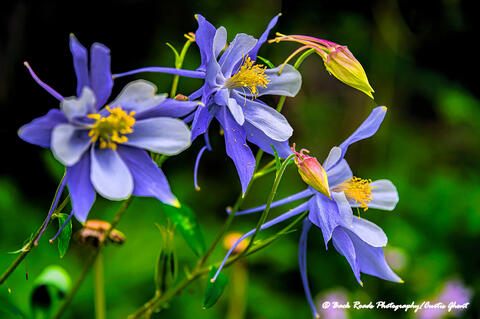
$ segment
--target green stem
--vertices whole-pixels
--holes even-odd
[[[136,319],[146,317],[146,318],[163,304],[179,293],[197,279],[209,273],[211,267],[206,267],[202,268],[197,266],[187,277],[171,289],[170,289],[160,296],[155,296],[147,302],[135,312],[128,316],[128,319]],[[226,262],[224,267],[228,267],[235,262],[240,259],[250,255],[266,247],[290,231],[290,229],[300,222],[306,216],[307,212],[305,212],[275,235],[265,240],[251,248],[249,252],[245,254],[240,254],[230,257]],[[220,265],[221,261],[214,264],[218,267]]]
[[[310,49],[306,51],[296,60],[296,61],[293,68],[298,69],[304,60],[310,55],[317,51],[314,49]]]
[[[96,260],[99,255],[102,248],[108,239],[110,234],[116,227],[123,216],[127,209],[130,205],[134,197],[131,196],[123,202],[122,206],[120,207],[111,223],[110,227],[105,234],[104,240],[100,242],[98,247],[94,249],[93,253],[90,256],[85,264],[83,269],[80,275],[71,289],[66,296],[59,308],[55,314],[51,319],[59,319],[63,314],[71,303],[73,299],[84,280],[89,271],[92,267]]]
[[[243,254],[246,254],[253,244],[255,238],[262,225],[264,224],[268,216],[271,204],[275,197],[277,190],[286,168],[291,160],[296,154],[292,154],[285,159],[277,173],[270,193],[267,202],[266,206],[261,215],[257,223],[255,231],[251,237],[250,241],[248,245]]]
[[[187,40],[187,42],[185,43],[179,56],[176,56],[176,58],[175,65],[176,69],[180,69],[182,67],[186,53],[187,53],[188,49],[192,42],[191,40]],[[170,95],[171,98],[174,98],[176,93],[180,76],[179,75],[175,75],[173,79]]]
[[[103,258],[101,253],[99,252],[95,260],[93,268],[94,282],[94,297],[95,315],[95,319],[106,319],[106,305],[105,298],[104,281],[104,277]]]
[[[21,263],[29,253],[34,246],[35,239],[38,237],[46,222],[50,223],[53,218],[49,220],[45,219],[42,224],[31,238],[27,244],[22,248],[22,252],[20,254],[4,272],[0,277],[0,285],[2,285],[6,280]],[[70,197],[69,198],[69,194],[58,207],[52,215],[52,218],[56,214],[60,213],[67,204]]]

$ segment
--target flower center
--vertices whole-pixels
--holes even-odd
[[[372,199],[372,195],[371,191],[373,187],[369,185],[373,182],[370,179],[362,179],[355,176],[332,188],[334,191],[339,192],[343,191],[347,199],[354,201],[356,203],[366,211],[368,208],[368,204]]]
[[[128,134],[133,132],[132,128],[136,120],[132,117],[136,114],[133,110],[128,114],[119,106],[113,109],[106,105],[106,109],[111,113],[107,116],[103,116],[100,114],[88,114],[87,117],[96,120],[89,133],[92,142],[95,143],[98,139],[100,143],[100,148],[109,148],[116,150],[117,146],[116,143],[123,143],[128,141],[128,137],[123,134]]]
[[[248,89],[253,96],[258,96],[258,91],[257,87],[262,87],[266,88],[268,83],[270,82],[268,76],[264,74],[266,67],[260,64],[254,65],[255,61],[252,61],[248,55],[244,57],[244,61],[239,70],[239,71],[232,76],[226,81],[225,86],[230,89],[238,88],[242,87]]]

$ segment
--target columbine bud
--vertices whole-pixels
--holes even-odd
[[[346,84],[363,92],[373,99],[373,95],[372,94],[374,91],[369,82],[365,72],[361,64],[353,55],[346,46],[339,45],[333,42],[308,36],[298,35],[285,35],[278,33],[275,39],[269,40],[269,43],[275,42],[286,41],[296,42],[304,45],[295,51],[285,60],[284,65],[296,55],[305,50],[310,49],[314,49],[318,55],[320,55],[327,70],[338,79]]]
[[[328,182],[327,175],[324,169],[315,157],[312,157],[303,153],[309,153],[309,151],[305,149],[301,149],[299,153],[295,151],[295,144],[293,144],[292,150],[296,156],[294,161],[298,168],[298,171],[304,182],[311,186],[316,190],[328,197],[331,198]]]
[[[331,50],[326,57],[322,56],[326,69],[338,79],[346,84],[363,92],[373,99],[373,95],[372,94],[374,91],[369,82],[365,72],[361,64],[353,55],[346,46],[335,45],[329,48]]]

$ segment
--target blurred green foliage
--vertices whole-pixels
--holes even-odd
[[[375,105],[386,105],[390,108],[385,121],[375,137],[351,146],[346,156],[356,176],[373,179],[388,178],[394,182],[400,194],[400,202],[394,212],[367,211],[361,215],[381,226],[389,237],[389,246],[401,252],[404,263],[395,270],[406,282],[401,285],[363,275],[364,287],[358,286],[346,260],[331,247],[325,252],[320,231],[313,231],[309,240],[308,263],[311,288],[315,295],[332,288],[341,287],[348,292],[348,300],[370,301],[385,300],[401,304],[433,299],[448,278],[460,278],[475,293],[470,310],[462,315],[471,319],[479,316],[480,267],[480,211],[477,206],[480,196],[480,103],[476,96],[439,70],[418,67],[413,52],[421,39],[407,25],[398,7],[391,1],[379,2],[370,9],[373,22],[352,11],[336,13],[335,20],[317,21],[307,7],[303,9],[304,20],[290,21],[289,11],[283,11],[282,21],[275,30],[287,34],[308,34],[347,45],[364,67],[375,91],[375,101],[336,80],[325,71],[321,59],[313,55],[299,68],[303,75],[303,88],[296,99],[287,99],[284,112],[295,131],[291,140],[321,159],[325,158],[331,147],[340,143],[359,125]],[[155,293],[154,272],[157,255],[162,245],[155,223],[166,224],[167,219],[160,203],[153,199],[137,198],[118,227],[128,238],[121,247],[108,246],[104,251],[105,276],[108,318],[121,318],[135,310]],[[305,300],[297,264],[297,245],[299,232],[294,232],[247,259],[248,283],[246,318],[310,318],[310,311]],[[215,152],[205,154],[202,160],[199,178],[202,190],[195,193],[192,176],[194,157],[200,146],[198,142],[188,151],[164,163],[165,171],[177,196],[191,207],[205,233],[207,244],[211,242],[226,217],[225,207],[232,204],[241,189],[232,163],[224,157],[223,140],[215,126],[210,133]],[[58,229],[53,223],[40,243],[0,289],[0,318],[21,318],[9,313],[9,305],[15,305],[24,313],[29,313],[29,299],[36,279],[47,265],[56,264],[63,266],[74,282],[90,249],[72,240],[70,249],[65,258],[60,259],[55,245],[48,244],[48,240]],[[27,198],[22,193],[22,187],[12,179],[0,177],[0,268],[4,270],[15,257],[7,252],[18,250],[41,223],[48,209],[49,198]],[[252,2],[234,12],[225,12],[215,1],[202,0],[209,19],[215,26],[226,25],[230,41],[238,31],[260,36],[268,21],[281,8],[277,1]],[[216,305],[207,310],[201,310],[206,280],[202,279],[189,287],[155,318],[224,318],[234,287],[228,285]],[[179,49],[184,41],[181,33],[171,28],[168,37],[153,43],[147,59],[137,65],[172,65],[173,57],[165,42],[170,42]],[[93,318],[93,285],[89,275],[66,314],[65,318]],[[175,242],[180,278],[195,266],[195,255],[178,233]],[[245,208],[265,203],[274,175],[268,175],[255,184],[244,204]],[[276,198],[289,195],[305,187],[293,166],[289,166]],[[259,53],[277,65],[297,47],[283,43],[266,45]],[[111,220],[119,203],[110,203],[98,196],[89,218]],[[408,314],[389,311],[349,311],[351,318],[412,317]],[[156,74],[144,74],[144,78],[157,84],[161,91],[169,92],[172,77]],[[246,216],[235,219],[233,230],[244,232],[255,226],[257,216]],[[53,181],[57,181],[63,170],[46,151],[43,169],[49,169]],[[199,80],[180,79],[178,93],[188,94],[198,88]],[[185,68],[194,69],[200,60],[193,44],[184,63]],[[184,13],[192,31],[197,27],[187,7]],[[226,251],[221,248],[213,252],[212,261],[221,259]],[[462,17],[452,12],[452,23],[462,23]],[[291,205],[271,212],[272,217],[288,209]],[[257,238],[264,238],[275,230],[265,230]],[[457,1],[443,1],[454,9]],[[268,98],[264,101],[273,105],[277,100]],[[74,221],[74,233],[81,227]],[[225,272],[228,277],[232,275],[229,267]],[[41,187],[43,181],[31,181]]]

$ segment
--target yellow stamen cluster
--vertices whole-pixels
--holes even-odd
[[[257,87],[262,87],[266,88],[268,83],[270,82],[268,76],[264,74],[266,67],[260,64],[254,65],[255,61],[252,61],[248,54],[244,59],[244,61],[240,68],[238,72],[236,73],[226,81],[225,87],[230,89],[243,87],[248,89],[253,96],[257,96],[259,92],[258,91]]]
[[[372,195],[371,191],[373,187],[371,186],[372,180],[368,179],[362,179],[355,176],[332,188],[335,192],[339,192],[343,191],[345,195],[348,200],[352,200],[356,203],[366,211],[368,208],[368,204],[372,199]]]
[[[92,126],[89,135],[93,144],[99,139],[100,144],[100,148],[110,148],[116,151],[117,145],[116,143],[125,143],[129,138],[123,134],[128,134],[133,132],[132,128],[136,120],[132,117],[136,114],[133,110],[128,114],[119,106],[113,109],[106,105],[106,109],[111,113],[107,116],[103,118],[101,114],[88,114],[87,117],[97,120]]]

